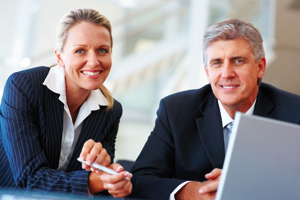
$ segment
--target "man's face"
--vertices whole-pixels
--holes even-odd
[[[217,99],[219,99],[222,104],[227,111],[227,112],[234,111],[246,112],[252,105],[256,98],[258,91],[257,79],[262,78],[265,72],[266,64],[265,58],[262,58],[256,62],[250,43],[245,38],[238,38],[231,40],[222,40],[214,42],[209,46],[207,48],[207,65],[205,69],[208,80],[211,85],[213,92]]]

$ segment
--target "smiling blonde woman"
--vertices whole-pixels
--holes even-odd
[[[72,11],[62,18],[58,27],[55,53],[57,65],[50,67],[38,67],[12,74],[7,81],[4,92],[0,109],[1,133],[0,153],[4,167],[0,170],[0,182],[2,187],[40,191],[51,191],[78,194],[84,194],[109,193],[115,197],[124,197],[131,193],[132,185],[130,180],[133,175],[123,170],[122,166],[113,163],[116,137],[122,112],[122,106],[118,101],[114,100],[110,93],[103,85],[110,71],[112,64],[111,56],[113,43],[110,23],[108,19],[93,9],[78,9]],[[90,163],[95,162],[120,172],[115,175],[109,175],[82,164],[77,161],[78,156]]]

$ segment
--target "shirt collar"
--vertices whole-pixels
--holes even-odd
[[[218,102],[220,110],[222,122],[222,126],[223,128],[229,123],[235,120],[231,118],[225,109],[220,101],[218,99]],[[252,115],[253,113],[256,101],[256,99],[250,108],[245,114],[248,115]]]
[[[50,68],[50,70],[46,78],[43,83],[47,88],[55,93],[60,94],[59,100],[66,105],[67,105],[66,101],[65,80],[65,76],[63,67],[57,65],[55,66]],[[106,106],[108,105],[108,102],[106,98],[99,88],[96,90],[92,90],[88,97],[84,103],[84,108],[90,110],[96,110],[100,109],[99,105]]]

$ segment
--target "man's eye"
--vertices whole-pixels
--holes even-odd
[[[240,59],[237,60],[235,60],[235,63],[242,63],[244,61]]]
[[[216,61],[212,63],[212,66],[219,66],[221,63],[222,62]]]

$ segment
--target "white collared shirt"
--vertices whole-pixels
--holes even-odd
[[[77,117],[74,124],[73,123],[71,115],[67,104],[65,82],[65,76],[63,67],[57,66],[52,67],[43,83],[49,89],[55,93],[60,94],[59,99],[64,105],[63,129],[62,138],[61,151],[58,170],[66,170],[79,137],[82,127],[84,119],[85,119],[90,115],[91,111],[98,110],[100,109],[100,105],[104,106],[108,106],[108,101],[100,90],[101,89],[93,90],[91,91],[88,97],[81,106]]]
[[[218,99],[218,103],[220,111],[222,122],[222,126],[223,128],[229,123],[234,121],[235,120],[231,118],[225,109],[220,101]],[[251,115],[253,114],[256,101],[257,100],[255,100],[251,107],[249,109],[245,114],[247,115]]]

